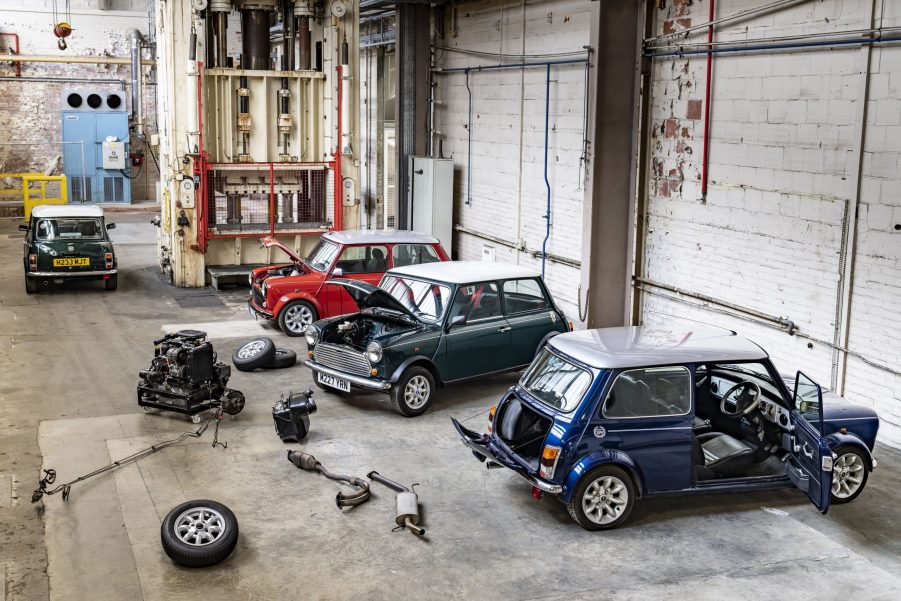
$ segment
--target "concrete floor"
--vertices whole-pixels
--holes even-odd
[[[876,450],[880,465],[861,498],[822,516],[794,491],[649,501],[639,504],[626,528],[606,533],[589,533],[576,526],[556,500],[533,501],[528,486],[506,470],[486,471],[456,440],[448,417],[470,418],[472,427],[485,427],[485,409],[516,377],[506,376],[445,390],[430,413],[407,420],[391,412],[381,395],[342,398],[317,391],[310,436],[300,445],[283,445],[273,431],[270,406],[280,393],[312,386],[308,370],[300,365],[280,372],[235,373],[230,383],[249,397],[244,413],[223,421],[220,437],[229,448],[213,448],[211,433],[75,488],[67,504],[57,495],[32,506],[28,501],[42,467],[54,467],[62,482],[194,426],[174,414],[143,414],[135,403],[136,373],[148,365],[153,341],[164,330],[190,325],[209,331],[220,357],[228,359],[239,341],[255,334],[271,334],[280,344],[302,353],[306,346],[248,318],[243,303],[247,290],[227,291],[198,308],[158,277],[153,231],[147,214],[122,214],[114,231],[121,263],[120,290],[110,294],[96,284],[69,286],[31,297],[25,296],[20,263],[21,243],[13,221],[0,221],[0,247],[7,258],[0,266],[0,429],[0,599],[359,599],[761,599],[901,599],[901,452],[882,446]],[[212,498],[230,506],[240,521],[241,536],[235,553],[223,564],[206,570],[187,570],[171,564],[159,544],[159,523],[170,508],[192,498]],[[393,493],[374,484],[372,501],[341,513],[333,503],[338,484],[294,467],[285,460],[286,448],[303,448],[332,470],[362,476],[373,468],[403,483],[418,482],[427,540],[393,531]]]

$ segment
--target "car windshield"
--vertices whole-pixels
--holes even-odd
[[[393,297],[418,318],[431,322],[437,322],[442,319],[449,303],[451,292],[450,288],[446,285],[391,275],[386,275],[379,286]]]
[[[307,265],[318,271],[326,271],[333,261],[339,250],[339,246],[332,242],[325,240],[320,240],[311,253],[307,256],[306,261]]]
[[[41,219],[36,226],[36,239],[45,241],[62,240],[97,239],[101,238],[103,230],[101,220],[97,218],[55,218],[53,219]]]
[[[521,379],[521,385],[529,392],[543,403],[561,411],[567,413],[575,409],[581,401],[592,380],[591,374],[587,371],[545,349],[531,365]]]

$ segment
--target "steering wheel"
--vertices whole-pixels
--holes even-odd
[[[758,407],[762,397],[760,388],[756,383],[749,381],[742,381],[731,387],[722,397],[720,405],[721,414],[731,418],[738,418],[749,413]],[[754,394],[753,398],[746,407],[742,408],[742,401],[738,397],[737,392],[748,387],[753,390]],[[733,412],[729,412],[726,408],[727,401],[731,395],[736,395],[735,405],[737,409]]]

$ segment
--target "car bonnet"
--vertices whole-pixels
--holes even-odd
[[[345,279],[334,279],[325,283],[328,285],[340,285],[350,294],[361,310],[368,308],[382,308],[394,311],[399,312],[415,320],[419,321],[417,317],[410,310],[384,290],[371,284],[361,281]]]

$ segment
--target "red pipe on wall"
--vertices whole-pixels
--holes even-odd
[[[708,186],[709,168],[709,151],[710,131],[712,62],[713,56],[712,52],[707,52],[706,75],[706,81],[704,107],[705,114],[704,119],[704,134],[702,168],[702,179],[701,186],[702,200],[706,202]],[[715,0],[710,0],[709,12],[708,41],[708,50],[712,50],[713,33],[714,27],[713,25]]]
[[[17,55],[20,53],[19,38],[18,33],[6,32],[0,32],[0,36],[8,36],[13,37],[14,41],[14,45],[13,54]],[[21,65],[20,61],[15,63],[16,73],[16,77],[21,77]]]

